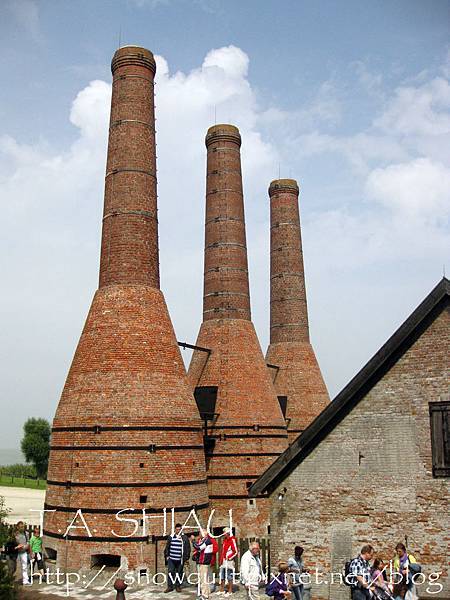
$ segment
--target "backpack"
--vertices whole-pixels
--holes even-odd
[[[420,564],[418,563],[412,563],[410,561],[408,567],[407,584],[410,584],[414,582],[414,576],[422,572],[422,568]],[[409,559],[409,554],[408,556],[408,561]]]
[[[265,594],[270,597],[273,597],[275,592],[274,587],[275,577],[271,582],[266,585],[265,590]]]
[[[210,540],[211,538],[213,548],[212,553],[210,565],[213,566],[216,564],[216,560],[217,554],[219,550],[219,546],[217,541],[216,539],[211,537]]]
[[[422,572],[422,568],[420,564],[416,562],[417,563],[409,563],[409,570],[414,574],[412,575],[417,574]]]
[[[354,581],[352,581],[353,577],[350,570],[353,559],[350,560],[346,562],[345,562],[343,574],[343,581],[345,585],[352,587],[354,587]]]

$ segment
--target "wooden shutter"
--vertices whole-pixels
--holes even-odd
[[[431,436],[433,475],[435,477],[446,477],[450,476],[450,450],[449,425],[450,401],[429,403]]]

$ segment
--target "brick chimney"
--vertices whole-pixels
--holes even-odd
[[[266,536],[269,513],[268,501],[262,498],[248,499],[247,488],[275,459],[287,446],[286,426],[251,319],[240,151],[241,139],[238,129],[231,125],[214,125],[206,134],[207,164],[203,320],[197,340],[197,345],[210,351],[196,350],[193,355],[188,374],[199,408],[207,429],[206,446],[208,487],[211,504],[217,511],[216,520],[227,524],[228,509],[233,509],[233,516],[238,534],[242,536]]]
[[[112,61],[113,85],[106,175],[99,290],[95,295],[66,381],[53,423],[45,509],[56,511],[46,515],[44,526],[45,545],[64,569],[87,569],[94,565],[108,564],[133,569],[148,568],[153,571],[163,567],[162,557],[156,552],[156,541],[163,539],[163,519],[149,518],[145,536],[140,521],[144,507],[150,517],[162,517],[164,508],[175,508],[175,519],[183,522],[194,504],[200,513],[208,504],[202,426],[186,374],[164,298],[159,288],[154,103],[153,83],[156,66],[152,53],[142,48],[128,45],[116,51]],[[86,530],[79,518],[66,540],[62,536],[79,508],[91,532]],[[133,523],[116,521],[115,512],[124,509],[121,518],[135,518],[140,526],[134,531]]]
[[[216,125],[208,130],[205,141],[207,149],[207,166],[205,240],[203,319],[207,320],[226,318],[251,319],[245,225],[240,154],[241,138],[238,129],[231,125]]]
[[[154,78],[156,66],[153,56],[148,50],[135,47],[123,47],[115,53],[111,66],[113,81],[106,174],[100,270],[100,287],[117,284],[141,284],[159,288],[159,270],[155,125],[154,102]]]
[[[268,363],[275,365],[280,369],[273,371],[275,388],[282,404],[288,424],[289,441],[292,442],[329,402],[329,396],[313,349],[310,343],[299,211],[298,199],[299,189],[296,181],[292,179],[281,179],[272,181],[269,188],[271,221],[270,288],[270,344],[266,358]]]

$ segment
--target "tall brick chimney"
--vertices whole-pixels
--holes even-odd
[[[128,45],[116,51],[112,61],[113,85],[106,175],[99,290],[95,294],[54,418],[45,508],[56,512],[46,514],[44,528],[45,544],[62,568],[81,569],[102,564],[152,570],[163,568],[160,555],[163,519],[149,518],[145,535],[140,522],[136,532],[132,523],[116,520],[115,513],[125,509],[120,518],[142,520],[142,508],[151,517],[162,517],[164,508],[175,508],[175,519],[183,522],[194,504],[200,512],[208,506],[202,425],[186,374],[164,298],[159,286],[154,103],[153,83],[156,66],[152,53],[142,48]],[[63,534],[79,508],[90,530],[85,529],[80,518],[65,540]]]
[[[289,442],[293,441],[330,401],[313,348],[310,343],[304,271],[298,199],[299,189],[296,181],[292,179],[280,179],[271,182],[269,189],[271,220],[270,289],[270,344],[266,358],[268,363],[277,366],[278,370],[274,369],[274,385],[284,410],[288,425]]]
[[[248,499],[247,488],[273,461],[287,446],[286,426],[251,319],[240,151],[241,139],[238,129],[231,125],[214,125],[206,134],[207,162],[203,320],[197,340],[198,346],[211,351],[196,350],[193,355],[188,374],[207,431],[206,446],[208,487],[211,504],[225,525],[229,508],[233,510],[233,516],[238,534],[244,536],[267,535],[268,501],[264,499]]]

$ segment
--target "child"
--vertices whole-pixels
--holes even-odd
[[[34,527],[32,535],[29,542],[30,546],[31,570],[32,576],[34,572],[39,572],[43,577],[44,573],[43,552],[42,543],[42,539],[40,535],[39,527]]]
[[[288,575],[289,567],[286,562],[280,562],[278,565],[278,573],[266,587],[266,594],[274,598],[274,600],[288,600],[292,594],[288,589]]]

